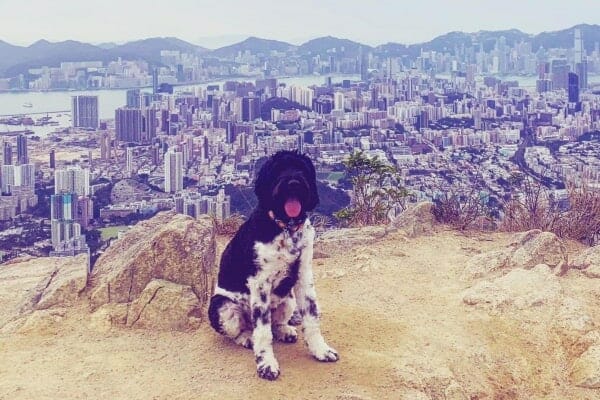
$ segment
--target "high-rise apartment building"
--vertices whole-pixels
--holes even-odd
[[[171,148],[164,154],[164,163],[165,183],[164,181],[165,192],[170,193],[175,193],[183,189],[183,154],[175,149]]]
[[[82,95],[78,96],[72,96],[72,119],[73,127],[92,128],[97,129],[99,125],[98,100],[98,96],[87,96]]]
[[[260,99],[256,97],[242,97],[242,121],[253,121],[258,118],[260,118]]]
[[[126,91],[126,107],[131,108],[141,108],[141,94],[139,89],[131,89]]]
[[[79,196],[90,196],[90,173],[89,169],[77,166],[75,167],[69,167],[66,169],[60,169],[55,171],[55,194],[59,194],[67,192],[76,194]]]
[[[35,188],[35,166],[32,164],[24,164],[22,165],[3,165],[1,171],[1,188],[2,194],[12,194],[14,187],[19,187],[28,188],[32,190]]]
[[[146,109],[132,108],[120,108],[115,111],[115,121],[116,137],[119,142],[127,142],[141,144],[149,144],[156,136],[156,110],[150,108]]]
[[[17,136],[17,165],[26,164],[29,162],[28,155],[27,141],[27,137],[21,134]]]
[[[3,151],[3,165],[11,165],[12,163],[12,144],[9,142],[4,142]]]

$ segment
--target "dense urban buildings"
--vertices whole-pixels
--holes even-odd
[[[108,64],[111,71],[129,71],[127,75],[148,87],[127,90],[111,118],[98,120],[102,96],[72,96],[72,126],[36,140],[23,134],[4,138],[1,183],[0,219],[8,220],[37,206],[34,188],[50,203],[48,237],[53,253],[67,255],[87,251],[85,233],[98,228],[127,225],[160,211],[173,209],[196,218],[205,213],[221,220],[251,207],[251,186],[261,159],[279,150],[298,149],[313,158],[321,181],[330,189],[349,190],[342,163],[354,151],[361,150],[369,157],[377,157],[399,169],[412,201],[433,200],[452,190],[477,189],[479,197],[501,214],[502,201],[516,195],[509,182],[519,172],[547,183],[556,199],[565,198],[565,185],[585,183],[600,189],[600,146],[594,132],[600,131],[600,96],[598,92],[599,50],[586,48],[582,32],[573,31],[570,49],[533,48],[531,43],[498,37],[487,44],[453,48],[442,52],[421,50],[413,57],[397,56],[367,47],[297,58],[293,51],[264,53],[249,50],[209,61],[173,50],[161,52],[162,67],[121,60]],[[172,86],[217,74],[231,75],[235,67],[235,78],[208,85]],[[313,83],[275,78],[281,74],[312,74]],[[90,82],[104,88],[104,78],[96,74]]]

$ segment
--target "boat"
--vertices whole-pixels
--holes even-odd
[[[24,104],[23,102],[23,107],[25,107],[29,108],[33,107],[33,104],[30,102],[25,102]]]

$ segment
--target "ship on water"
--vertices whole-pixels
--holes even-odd
[[[30,102],[26,102],[21,106],[28,108],[34,107],[32,106],[34,105]]]

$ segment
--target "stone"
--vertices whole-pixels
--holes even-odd
[[[390,222],[390,228],[396,230],[401,230],[405,232],[407,236],[412,238],[425,235],[430,235],[434,233],[437,222],[432,211],[434,206],[432,202],[420,202],[404,211]]]
[[[82,255],[75,257],[56,257],[36,258],[4,265],[0,269],[0,318],[0,329],[7,324],[27,316],[37,310],[73,305],[80,300],[80,292],[85,282],[87,274],[87,255]]]
[[[508,267],[510,263],[510,253],[505,249],[500,250],[496,250],[476,255],[471,258],[465,267],[463,274],[463,279],[471,279],[484,277],[490,273]]]
[[[598,245],[587,249],[577,256],[571,261],[570,266],[573,269],[583,270],[583,274],[590,278],[600,278],[600,245]]]
[[[139,297],[131,303],[127,315],[126,325],[130,327],[167,331],[186,331],[198,328],[202,319],[202,305],[190,286],[185,286],[162,280],[153,280],[146,287]]]
[[[516,237],[516,241],[512,245],[515,249],[511,256],[510,261],[512,266],[528,269],[532,268],[538,264],[542,263],[554,268],[561,263],[566,263],[567,259],[566,250],[564,245],[560,239],[552,233],[533,230],[521,234]]]
[[[207,216],[197,220],[187,216],[170,212],[163,212],[148,220],[140,222],[127,232],[124,236],[109,247],[98,260],[92,272],[87,290],[92,311],[107,303],[131,303],[137,299],[152,280],[159,279],[190,287],[202,304],[206,304],[212,292],[216,276],[215,253],[216,248],[214,227],[211,218]]]
[[[593,345],[577,359],[573,363],[570,374],[572,382],[577,386],[585,388],[596,389],[600,388],[600,345]]]
[[[501,309],[505,308],[520,309],[525,309],[558,302],[562,295],[562,290],[557,277],[552,274],[548,266],[540,265],[531,270],[519,269],[513,270],[506,275],[490,281],[488,280],[480,282],[463,292],[463,303],[470,305],[475,305],[487,309]]]
[[[38,310],[51,308],[57,306],[68,306],[72,305],[79,300],[80,294],[85,290],[88,277],[87,255],[79,258],[76,262],[69,262],[57,269],[51,278],[41,296],[36,306]]]

